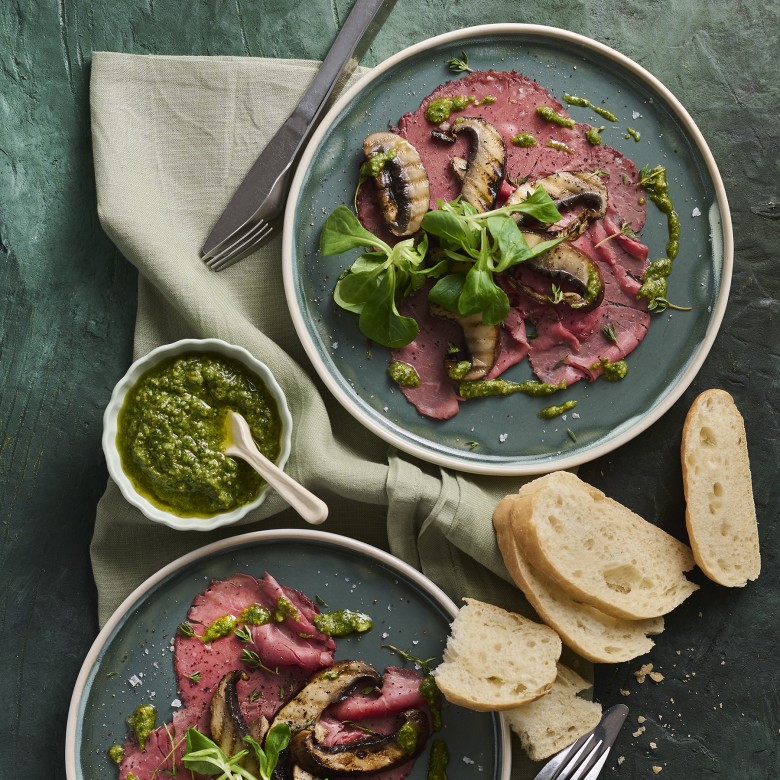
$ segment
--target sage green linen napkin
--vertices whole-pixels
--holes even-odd
[[[457,601],[466,594],[519,610],[528,609],[520,593],[510,584],[492,530],[492,507],[506,494],[517,490],[522,479],[478,477],[448,472],[400,454],[365,429],[333,399],[315,375],[294,330],[284,297],[281,269],[281,238],[222,273],[214,274],[199,259],[199,246],[260,150],[291,111],[318,67],[318,62],[246,58],[141,56],[100,52],[93,56],[91,87],[92,129],[99,215],[103,228],[139,273],[138,306],[134,351],[138,357],[157,345],[186,337],[217,337],[242,346],[270,366],[287,396],[294,421],[292,452],[287,471],[327,501],[331,511],[323,530],[353,537],[387,549],[425,573]],[[240,525],[212,533],[178,532],[152,523],[126,502],[111,481],[98,507],[91,553],[98,594],[101,625],[134,587],[171,560],[214,539],[262,528],[301,527],[305,525],[274,493]]]

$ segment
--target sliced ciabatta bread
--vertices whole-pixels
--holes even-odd
[[[584,679],[563,664],[558,664],[556,679],[549,693],[521,707],[503,712],[508,724],[519,737],[523,748],[531,760],[540,761],[560,751],[594,728],[601,718],[602,710],[600,705],[576,695],[591,686]]]
[[[648,635],[657,635],[663,631],[664,621],[661,616],[644,620],[627,620],[609,615],[585,603],[576,601],[552,581],[542,576],[528,564],[518,543],[513,526],[513,514],[529,501],[528,495],[515,495],[506,496],[495,508],[493,518],[498,544],[505,564],[516,585],[520,588],[541,619],[559,634],[563,643],[588,660],[599,663],[616,663],[630,660],[648,652],[655,645]]]
[[[683,430],[681,454],[686,507],[686,522],[695,561],[709,578],[723,585],[739,588],[759,576],[761,565],[758,531],[744,421],[730,394],[722,390],[714,389],[706,391],[697,397],[687,415]]]
[[[518,542],[529,563],[544,576],[554,582],[574,599],[587,603],[613,616],[636,620],[655,617],[668,613],[699,587],[685,578],[684,573],[694,567],[692,552],[686,545],[568,472],[554,472],[536,480],[518,493],[529,498],[515,514]]]
[[[448,701],[473,710],[486,711],[504,710],[519,706],[535,699],[549,691],[556,676],[556,664],[561,652],[561,640],[552,628],[534,622],[522,616],[467,597],[453,622],[443,656],[443,663],[433,670],[433,675],[440,690]]]

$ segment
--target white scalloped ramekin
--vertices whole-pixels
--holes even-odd
[[[291,448],[292,418],[283,392],[268,367],[243,348],[218,339],[185,339],[158,347],[133,363],[124,376],[116,385],[104,414],[102,444],[110,476],[115,481],[126,500],[137,508],[149,519],[177,530],[192,531],[208,531],[237,522],[263,502],[270,488],[266,484],[261,490],[256,499],[233,510],[207,517],[179,516],[158,507],[137,491],[123,469],[116,441],[117,437],[119,412],[129,391],[143,374],[164,360],[177,355],[208,352],[220,354],[239,362],[260,378],[275,401],[281,421],[280,452],[275,464],[282,470],[288,459]]]

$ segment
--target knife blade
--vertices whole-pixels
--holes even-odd
[[[261,215],[268,221],[282,212],[287,195],[286,185],[297,157],[316,126],[336,83],[351,74],[395,4],[396,0],[355,0],[353,7],[311,83],[293,112],[269,142],[252,166],[203,244],[201,255],[207,255],[240,231],[255,215],[261,205],[268,203],[270,211],[267,216]]]

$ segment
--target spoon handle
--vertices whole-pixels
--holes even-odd
[[[328,508],[325,503],[306,488],[294,480],[255,448],[244,447],[238,448],[229,447],[225,450],[227,454],[235,454],[244,460],[263,476],[272,488],[308,523],[316,525],[323,523],[328,515]]]

